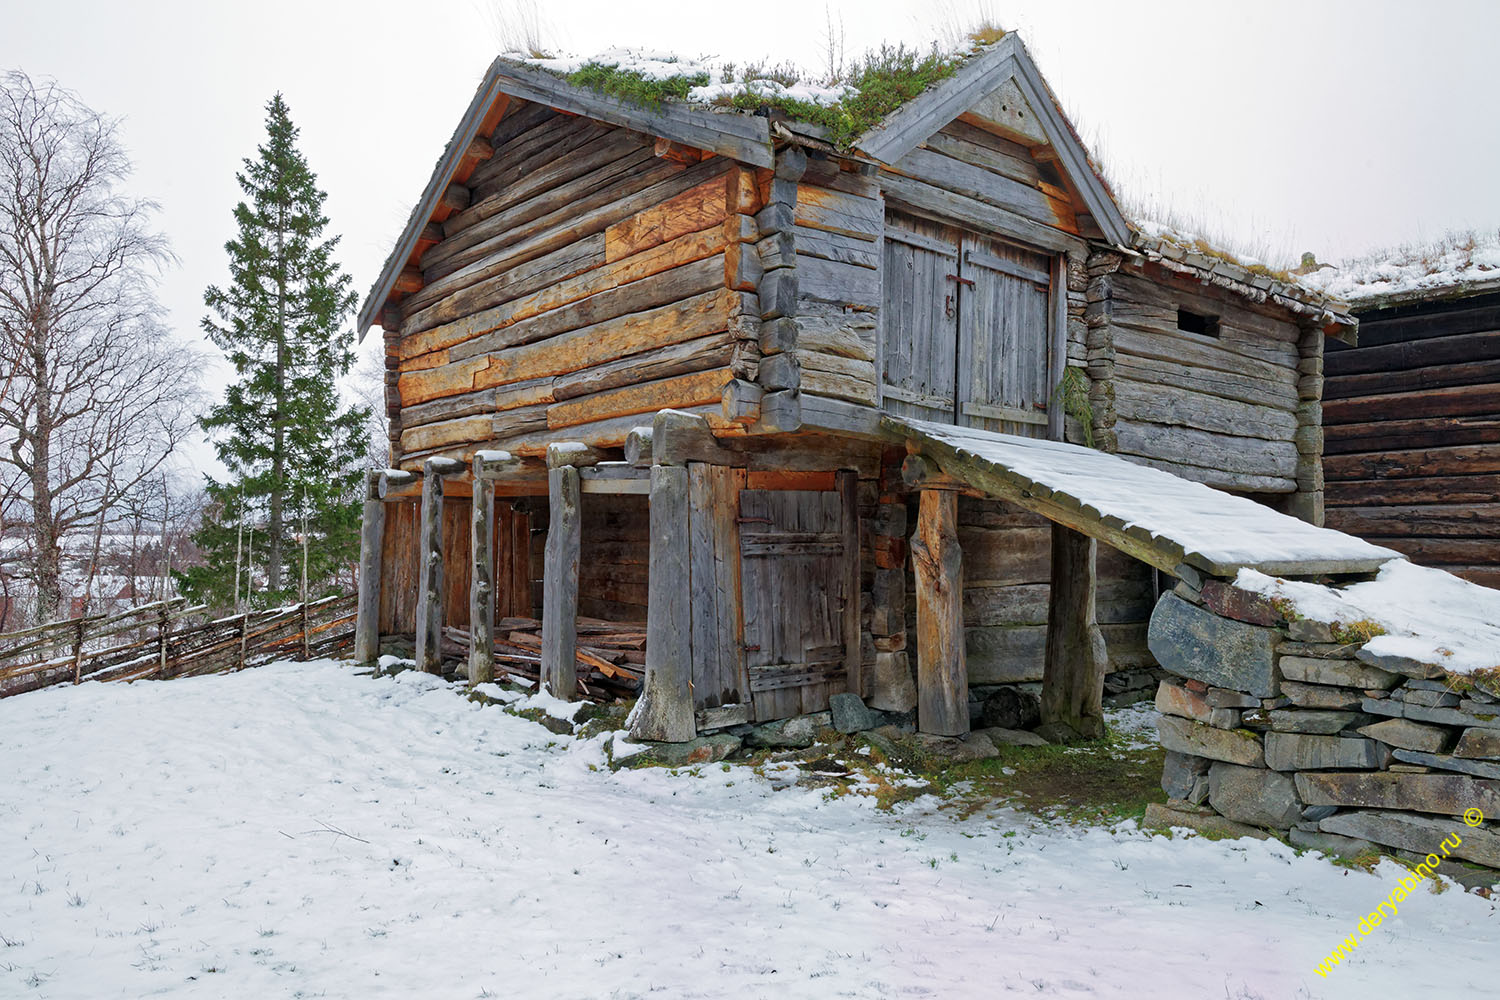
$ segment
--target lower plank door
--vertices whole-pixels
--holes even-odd
[[[766,721],[826,710],[830,695],[857,689],[859,621],[858,532],[852,474],[840,473],[840,489],[832,491],[745,490],[740,493],[740,527],[745,649],[754,720]]]

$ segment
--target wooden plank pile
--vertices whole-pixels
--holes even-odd
[[[575,652],[579,693],[589,700],[600,702],[637,697],[645,669],[646,627],[645,622],[615,622],[580,616],[577,620],[577,644]],[[524,617],[507,617],[497,621],[495,626],[494,657],[497,680],[503,680],[501,673],[532,682],[539,682],[542,644],[540,620]],[[444,630],[444,655],[466,662],[471,640],[468,630],[449,627]]]

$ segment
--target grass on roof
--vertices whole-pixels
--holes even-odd
[[[844,78],[834,82],[854,88],[855,93],[834,105],[826,106],[799,100],[753,93],[741,93],[727,100],[725,104],[740,110],[758,111],[763,109],[779,111],[791,118],[819,125],[827,129],[832,143],[840,149],[849,149],[860,135],[878,123],[888,114],[955,72],[963,56],[943,53],[935,46],[926,54],[899,43],[895,46],[884,45],[856,61]]]
[[[657,79],[647,77],[637,71],[595,63],[589,63],[563,77],[570,83],[591,89],[606,95],[651,109],[659,108],[666,100],[686,100],[691,87],[707,85],[710,81],[707,72]]]
[[[718,106],[753,112],[770,111],[826,128],[834,145],[848,150],[859,136],[885,118],[888,114],[955,72],[970,53],[942,51],[935,43],[929,51],[898,44],[884,45],[856,60],[834,80],[824,82],[825,87],[852,87],[852,94],[833,106],[763,93],[743,92],[717,100]],[[591,62],[563,76],[568,82],[655,110],[668,100],[686,100],[691,88],[710,84],[709,73],[700,72],[660,79],[649,78],[636,71]],[[731,63],[718,70],[722,83],[770,81],[787,88],[809,81],[794,64],[758,62],[737,68]],[[967,34],[973,46],[991,45],[1006,35],[1003,29],[987,21]]]

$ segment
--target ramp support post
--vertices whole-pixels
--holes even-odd
[[[962,613],[963,588],[961,551],[957,534],[957,495],[953,490],[923,489],[920,494],[919,516],[911,547],[917,598],[918,727],[921,732],[957,737],[969,732],[967,674]]]
[[[1055,522],[1051,530],[1051,571],[1044,676],[1041,701],[1042,733],[1055,742],[1101,738],[1104,733],[1102,706],[1103,683],[1107,666],[1107,650],[1096,619],[1096,540]]]

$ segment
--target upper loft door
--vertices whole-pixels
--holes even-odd
[[[1050,344],[1053,260],[1044,254],[926,220],[890,213],[885,228],[881,343],[882,399],[884,408],[895,414],[1034,437],[1046,437],[1051,383]]]
[[[961,235],[955,228],[911,217],[889,214],[884,234],[884,272],[881,314],[882,340],[882,397],[885,409],[895,414],[946,423],[955,422],[959,317],[958,271]]]
[[[1047,256],[1000,241],[965,234],[960,273],[964,279],[961,294],[958,371],[958,424],[1025,436],[1045,437],[1048,424],[1049,382],[1049,332],[1051,261]]]

